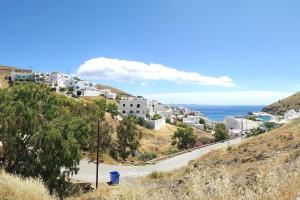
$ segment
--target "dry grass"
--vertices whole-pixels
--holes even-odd
[[[243,200],[295,200],[298,192],[300,191],[300,118],[287,125],[263,135],[245,140],[241,145],[233,147],[230,151],[225,149],[212,152],[192,162],[185,169],[174,171],[169,178],[164,175],[161,178],[153,180],[146,178],[140,180],[140,183],[133,186],[127,185],[123,185],[116,187],[112,187],[102,186],[98,191],[87,194],[76,199],[123,199],[138,200],[147,199],[151,200],[162,199],[199,199],[230,200],[234,199]]]
[[[0,89],[3,88],[7,88],[8,86],[8,82],[5,80],[6,74],[0,74]]]
[[[50,196],[48,190],[44,187],[43,183],[37,180],[31,179],[23,179],[19,177],[10,175],[4,172],[5,171],[0,171],[0,199],[7,200],[53,200],[57,198]]]
[[[141,141],[141,145],[140,150],[144,152],[153,152],[159,155],[159,156],[164,155],[166,155],[171,145],[172,141],[172,136],[176,130],[178,128],[177,127],[173,125],[167,124],[167,125],[159,130],[152,130],[141,127],[140,128],[143,134],[143,137]]]

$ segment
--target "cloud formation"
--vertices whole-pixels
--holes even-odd
[[[224,76],[220,77],[216,77],[204,76],[198,73],[194,72],[187,72],[178,70],[174,68],[169,67],[159,64],[152,64],[154,63],[147,64],[142,62],[114,59],[102,57],[94,58],[87,61],[80,66],[77,72],[80,76],[89,78],[90,79],[100,79],[133,83],[137,82],[142,83],[146,81],[156,81],[161,80],[175,82],[179,84],[190,84],[218,86],[227,87],[232,87],[236,84],[228,77]]]
[[[213,105],[268,105],[279,100],[291,95],[292,94],[287,92],[269,91],[263,91],[257,90],[259,91],[239,91],[217,92],[190,92],[170,93],[148,94],[142,96],[151,99],[155,99],[160,101],[164,103],[189,104]]]

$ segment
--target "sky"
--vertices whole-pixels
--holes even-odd
[[[57,71],[72,74],[77,74],[88,80],[116,87],[135,95],[142,95],[148,98],[157,99],[165,103],[188,103],[208,105],[267,105],[300,90],[300,1],[295,0],[142,0],[35,0],[0,0],[0,64],[32,69],[36,71],[46,72]]]

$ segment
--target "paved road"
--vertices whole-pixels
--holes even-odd
[[[154,165],[138,166],[111,165],[103,164],[99,164],[99,182],[108,182],[110,178],[108,173],[111,171],[117,171],[120,173],[121,179],[126,177],[127,178],[131,178],[150,174],[154,171],[162,172],[166,172],[186,166],[187,166],[188,162],[197,158],[213,150],[226,147],[228,146],[228,142],[223,142],[225,143],[220,143],[205,147],[180,155],[173,157],[169,159],[160,161]],[[89,182],[95,183],[95,177],[96,165],[93,163],[89,163],[88,159],[83,159],[80,163],[80,170],[78,174],[72,177],[80,181]],[[229,141],[229,145],[237,144],[241,142],[241,138],[237,138]]]

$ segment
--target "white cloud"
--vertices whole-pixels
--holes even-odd
[[[133,83],[138,82],[142,83],[145,81],[153,81],[162,80],[175,82],[181,84],[188,84],[211,85],[216,86],[231,87],[235,86],[232,80],[228,77],[224,76],[220,77],[216,77],[204,76],[198,73],[194,72],[187,72],[178,70],[174,68],[164,66],[160,64],[152,64],[154,63],[147,64],[142,62],[134,61],[123,60],[101,57],[88,60],[80,66],[77,72],[80,76],[85,77],[91,79],[101,79]]]
[[[166,93],[152,94],[144,95],[144,97],[151,99],[155,99],[160,101],[164,103],[189,104],[213,105],[267,105],[277,101],[283,98],[290,96],[292,93],[285,92],[267,91],[231,91],[227,92],[191,92],[183,93],[185,92],[179,93]]]

